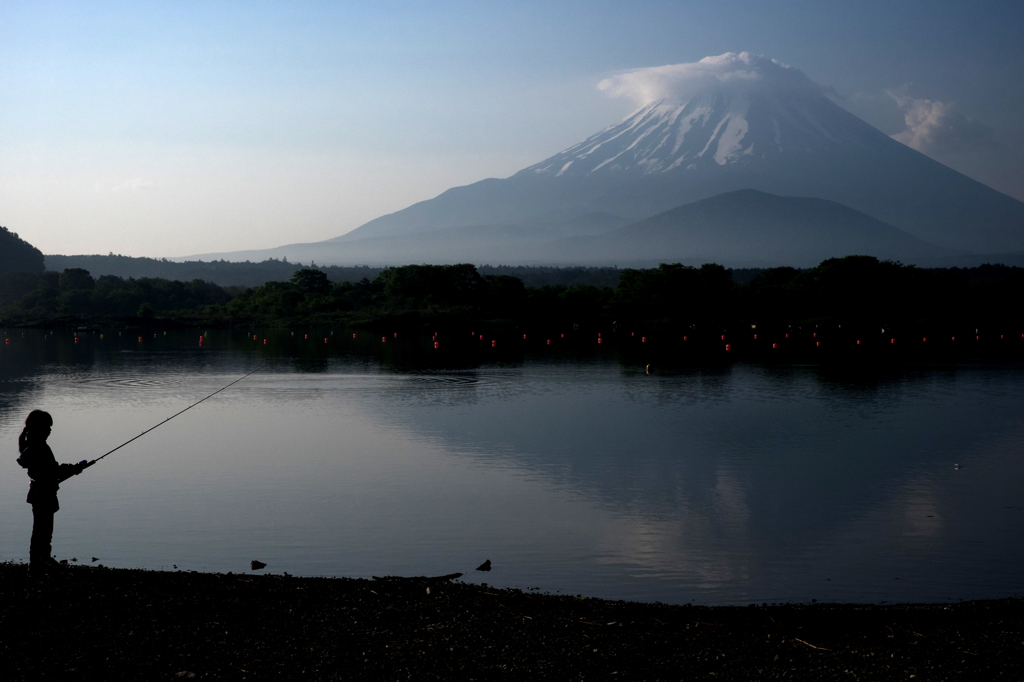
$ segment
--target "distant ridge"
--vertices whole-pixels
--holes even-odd
[[[750,189],[730,192],[679,207],[631,224],[593,234],[543,238],[546,233],[524,226],[476,226],[350,241],[297,245],[262,253],[302,260],[316,259],[320,262],[343,262],[346,258],[365,263],[495,263],[495,254],[501,252],[507,264],[538,265],[611,265],[647,267],[662,262],[702,263],[715,261],[730,267],[812,266],[828,258],[856,254],[921,264],[936,264],[959,257],[956,251],[936,246],[853,209],[828,200],[796,197],[781,197]]]
[[[269,281],[289,281],[297,269],[307,267],[300,263],[277,260],[264,260],[260,262],[192,261],[179,262],[161,259],[111,255],[45,255],[46,269],[60,272],[68,268],[82,268],[95,277],[106,275],[128,278],[159,278],[182,281],[203,280],[227,287],[232,286],[254,287]],[[373,280],[380,271],[380,267],[356,266],[343,267],[328,266],[323,268],[332,281],[358,281],[364,278]]]

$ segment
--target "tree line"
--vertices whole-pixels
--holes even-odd
[[[614,285],[572,284],[529,286],[512,274],[485,274],[473,264],[383,267],[375,277],[335,282],[321,269],[301,268],[285,281],[272,281],[253,287],[224,287],[199,279],[189,281],[104,275],[95,278],[83,268],[23,274],[10,288],[0,281],[0,315],[8,323],[53,323],[116,318],[135,325],[159,317],[171,322],[217,325],[430,325],[480,322],[513,326],[610,325],[613,321],[660,330],[802,324],[825,324],[870,327],[1021,326],[1018,302],[1024,291],[1024,269],[991,264],[977,268],[923,269],[865,256],[831,259],[805,270],[783,267],[737,273],[714,263],[695,267],[667,263],[651,269],[620,269]]]

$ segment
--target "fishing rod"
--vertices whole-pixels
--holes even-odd
[[[259,371],[268,365],[265,364],[258,367],[254,370],[201,399],[157,424],[111,450],[99,457],[85,464],[83,468],[91,466],[106,457],[171,420],[196,406]]]

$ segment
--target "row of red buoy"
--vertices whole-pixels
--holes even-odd
[[[440,346],[438,339],[439,334],[435,332],[432,337],[434,348],[439,350]],[[603,344],[603,338],[602,333],[598,332],[597,344]],[[199,345],[203,346],[205,337],[201,335],[199,339]],[[725,344],[726,352],[733,350],[731,344]],[[896,339],[891,336],[890,341],[891,346],[896,343]],[[546,345],[553,345],[552,339],[546,339]],[[387,336],[381,336],[382,343],[387,343]],[[491,347],[497,347],[497,340],[492,340]],[[778,349],[778,343],[772,343],[772,349]],[[10,338],[5,338],[5,344],[9,345],[11,342]],[[642,343],[646,343],[647,339],[645,336],[640,338]],[[264,345],[269,345],[269,341],[266,337],[263,341]],[[822,342],[817,340],[816,347],[822,347]],[[73,343],[79,343],[77,332]],[[856,339],[856,345],[862,345],[862,340]],[[329,343],[329,337],[324,337],[324,344]],[[923,337],[921,342],[926,343],[929,337]],[[138,336],[138,342],[143,342],[143,336]],[[951,335],[951,341],[955,342],[957,337]],[[253,334],[253,340],[258,340],[258,335]],[[683,341],[688,341],[688,336],[683,335]],[[398,332],[394,332],[393,338],[398,338]],[[813,332],[813,338],[817,338],[818,332]],[[353,333],[351,338],[356,339],[358,334]],[[484,340],[484,335],[479,335],[479,340]],[[725,341],[725,335],[721,335],[720,340]],[[523,339],[527,341],[527,334],[523,334]],[[1005,339],[1005,335],[1001,334],[999,339]],[[976,335],[975,339],[980,341],[980,335]],[[753,338],[757,341],[758,335],[754,334]],[[309,339],[308,332],[303,338]],[[635,337],[635,332],[631,332],[631,337]],[[561,338],[565,339],[565,334],[561,333]],[[790,336],[787,332],[785,336],[788,340]],[[470,335],[476,336],[475,330]]]
[[[894,345],[896,341],[895,337],[890,337],[890,345]],[[816,347],[822,347],[822,341],[816,341]],[[925,343],[928,342],[928,337],[923,337],[921,342]],[[773,343],[771,348],[776,349],[778,348],[778,343]],[[731,345],[726,343],[726,349],[727,351],[731,350]],[[862,341],[859,339],[856,340],[856,345],[862,345]],[[956,337],[952,336],[950,341],[955,342],[956,341]],[[1005,340],[1005,335],[1000,335],[1000,339]],[[980,335],[976,335],[976,340],[980,340]],[[755,333],[754,337],[755,341],[758,337]],[[685,335],[682,340],[688,340]],[[725,340],[724,335],[720,339]],[[788,333],[785,338],[789,338]],[[815,332],[814,337],[818,336]],[[1022,334],[1022,338],[1024,338],[1024,334]]]

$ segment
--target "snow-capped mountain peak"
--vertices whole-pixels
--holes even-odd
[[[663,99],[644,105],[621,121],[552,157],[523,170],[520,174],[567,176],[618,173],[647,174],[696,169],[702,166],[740,164],[781,155],[796,155],[825,150],[831,147],[868,147],[889,143],[880,132],[857,119],[818,92],[794,91],[775,93],[759,88],[710,88],[678,103]]]

